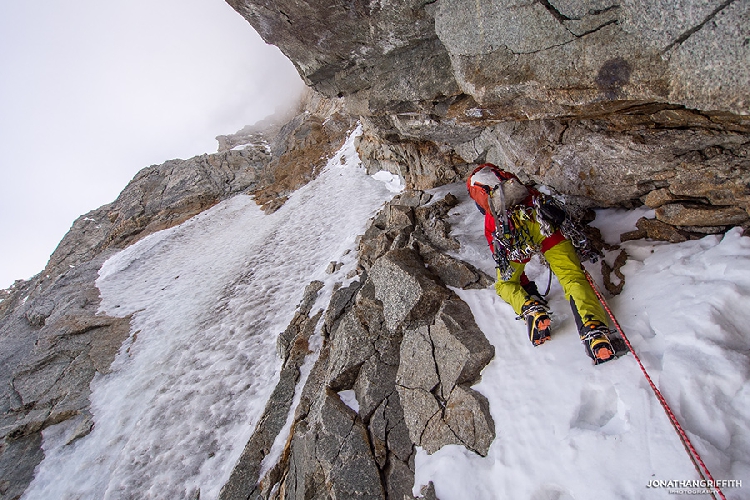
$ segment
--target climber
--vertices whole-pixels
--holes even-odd
[[[514,174],[505,171],[490,163],[484,163],[474,170],[467,181],[469,193],[485,217],[485,234],[497,265],[497,280],[495,287],[497,294],[512,306],[519,318],[525,320],[530,341],[537,346],[550,339],[550,312],[547,304],[538,292],[535,284],[525,276],[524,267],[535,253],[541,253],[558,279],[572,308],[581,340],[589,356],[598,364],[614,359],[615,352],[609,340],[606,314],[585,276],[574,246],[559,230],[566,217],[565,211],[550,197],[524,185]]]

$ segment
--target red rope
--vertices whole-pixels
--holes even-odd
[[[595,283],[589,272],[584,268],[583,271],[592,288],[618,331],[622,337],[629,350],[633,355],[636,361],[657,398],[665,411],[682,442],[685,449],[699,474],[704,481],[709,481],[709,484],[714,485],[711,489],[715,491],[722,500],[727,500],[719,487],[715,486],[716,482],[697,451],[692,444],[689,438],[678,421],[674,413],[661,393],[652,380],[647,371],[615,317],[602,294]],[[712,491],[712,497],[717,498]]]

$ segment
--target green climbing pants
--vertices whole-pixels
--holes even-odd
[[[568,239],[563,239],[556,244],[542,252],[552,271],[556,275],[575,314],[580,325],[592,320],[600,321],[603,325],[607,323],[606,313],[589,283],[583,271],[574,247]],[[499,269],[495,286],[497,294],[512,306],[515,312],[520,315],[522,306],[530,298],[520,284],[520,278],[526,264],[518,262],[509,263],[514,271],[510,279],[506,281],[501,279]],[[545,237],[541,234],[538,223],[527,221],[529,233],[536,243],[545,249],[544,241]]]

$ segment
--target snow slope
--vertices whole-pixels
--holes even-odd
[[[281,362],[276,353],[276,338],[292,318],[306,285],[316,278],[326,283],[317,304],[326,305],[336,281],[343,281],[356,262],[355,237],[364,232],[368,220],[393,194],[390,175],[379,181],[365,175],[353,145],[356,130],[318,178],[293,194],[284,206],[272,215],[264,215],[249,196],[236,196],[176,227],[151,235],[109,259],[102,268],[97,283],[102,295],[101,311],[116,316],[132,315],[131,336],[118,354],[110,374],[94,378],[91,397],[95,426],[91,433],[68,446],[62,446],[75,430],[76,422],[64,423],[44,430],[45,457],[24,499],[191,498],[200,490],[200,499],[216,498],[243,449],[277,381]],[[344,263],[337,273],[330,275],[324,271],[332,260]]]
[[[488,397],[497,435],[486,459],[457,446],[448,446],[430,456],[420,449],[416,458],[417,476],[414,491],[433,480],[440,500],[463,499],[634,499],[673,498],[669,488],[653,481],[700,479],[674,430],[631,354],[602,366],[592,366],[578,340],[574,321],[560,285],[554,279],[549,298],[554,313],[552,341],[534,349],[511,308],[490,290],[455,291],[470,305],[478,324],[496,349],[496,358],[484,369],[482,381],[473,388]],[[622,294],[608,301],[626,334],[716,480],[744,480],[745,488],[723,488],[728,499],[750,498],[750,310],[750,240],[735,229],[722,238],[710,236],[701,240],[675,244],[638,241],[622,244],[632,258],[623,269],[627,281]],[[453,211],[454,233],[462,242],[461,257],[492,273],[493,264],[480,230],[483,219],[460,190],[451,190],[465,201]],[[601,210],[595,222],[610,243],[619,242],[619,234],[632,229],[644,211]],[[526,269],[544,291],[548,273],[534,260]],[[699,488],[680,489],[679,483],[674,489],[695,498],[711,498]],[[601,284],[598,263],[587,267]]]
[[[186,498],[215,499],[258,420],[277,378],[280,362],[275,353],[276,335],[286,327],[307,283],[316,278],[327,283],[313,311],[326,305],[335,281],[342,281],[355,264],[355,236],[364,232],[369,217],[401,187],[397,179],[383,173],[369,178],[362,170],[352,144],[355,133],[317,179],[295,193],[278,212],[265,216],[246,195],[233,198],[177,227],[151,235],[108,260],[99,273],[103,313],[120,316],[133,315],[132,332],[107,375],[97,376],[92,384],[93,432],[64,447],[82,421],[67,422],[44,430],[45,457],[24,499]],[[577,338],[573,319],[558,283],[553,280],[549,299],[554,311],[552,341],[534,349],[511,309],[490,290],[455,291],[471,306],[478,324],[497,350],[476,389],[488,397],[498,436],[485,459],[458,446],[449,446],[430,456],[417,451],[415,493],[432,480],[440,499],[584,500],[673,498],[667,487],[652,487],[656,481],[697,479],[697,475],[676,434],[631,356],[596,367],[591,364]],[[623,269],[628,279],[623,294],[610,300],[618,319],[716,479],[745,481],[745,488],[725,488],[727,499],[747,498],[750,481],[750,313],[746,305],[750,292],[750,240],[735,232],[676,245],[641,241],[623,244],[632,257]],[[437,195],[453,191],[463,202],[451,212],[453,233],[463,244],[458,256],[491,273],[494,269],[482,232],[483,222],[460,183],[435,190]],[[612,243],[645,212],[602,210],[595,222]],[[527,271],[544,289],[548,274],[533,260]],[[324,273],[329,261],[344,262],[336,274]],[[269,468],[285,439],[282,434],[264,468]],[[356,399],[347,393],[346,400],[356,408]],[[588,267],[601,283],[596,265]],[[312,354],[302,371],[309,370]]]

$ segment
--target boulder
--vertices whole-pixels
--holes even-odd
[[[367,359],[362,366],[354,384],[354,388],[359,404],[359,413],[363,420],[368,421],[373,413],[393,392],[397,377],[398,367],[386,363],[378,356]]]
[[[330,347],[331,355],[331,361],[327,376],[330,386],[338,390],[348,389],[352,387],[362,364],[369,358],[375,354],[375,348],[369,334],[357,317],[354,311],[346,312],[337,327],[331,335]]]
[[[440,410],[433,414],[429,420],[424,426],[420,436],[420,446],[429,454],[435,453],[444,446],[449,445],[465,445],[451,428],[449,424],[445,421],[444,411]]]
[[[433,344],[430,335],[430,329],[425,326],[415,329],[410,329],[405,331],[400,350],[400,361],[396,378],[396,383],[400,386],[411,389],[419,389],[425,392],[429,393],[439,384],[440,380],[438,376]]]
[[[419,388],[410,388],[398,385],[397,390],[401,401],[404,414],[404,421],[409,432],[411,442],[417,445],[423,446],[427,443],[431,444],[429,452],[437,451],[444,444],[456,444],[458,441],[441,441],[439,436],[436,440],[431,434],[423,444],[423,438],[427,425],[434,417],[438,417],[441,410],[439,403],[433,395],[429,392]]]
[[[412,442],[421,446],[430,454],[449,444],[459,444],[485,456],[494,437],[494,426],[486,399],[467,385],[477,381],[482,369],[494,356],[494,349],[475,325],[471,312],[466,304],[458,299],[450,299],[445,301],[432,326],[406,330],[401,345],[400,363],[396,379],[396,385],[404,413],[404,420]]]
[[[470,264],[438,251],[431,251],[430,246],[417,244],[415,245],[422,256],[423,256],[429,270],[435,273],[447,286],[464,289],[485,289],[492,285],[494,281],[490,276]]]
[[[453,390],[446,403],[444,417],[445,422],[458,439],[460,443],[482,456],[486,456],[495,437],[495,431],[494,422],[491,416],[487,399],[481,394],[463,385],[458,385]]]
[[[413,325],[423,324],[431,318],[440,306],[441,301],[448,297],[450,292],[436,280],[439,280],[427,270],[416,252],[406,247],[388,252],[374,264],[370,272],[370,278],[375,286],[375,297],[383,303],[386,327],[394,331],[400,324]]]
[[[655,219],[648,219],[644,217],[638,220],[636,223],[637,230],[624,233],[619,237],[622,242],[638,239],[647,238],[659,241],[668,241],[674,243],[686,241],[691,238],[688,233],[668,224]]]
[[[342,402],[336,393],[329,389],[324,389],[315,402],[303,425],[298,426],[290,444],[291,448],[290,469],[284,484],[286,495],[292,498],[384,499],[385,497],[379,473],[371,449],[368,434],[362,422],[351,409]]]
[[[459,384],[470,384],[478,381],[482,370],[492,359],[495,353],[494,348],[477,326],[468,305],[460,299],[452,299],[444,302],[436,317],[434,325],[429,327],[429,335],[433,345],[434,359],[440,382],[440,394],[445,401],[449,398],[455,386]]]

